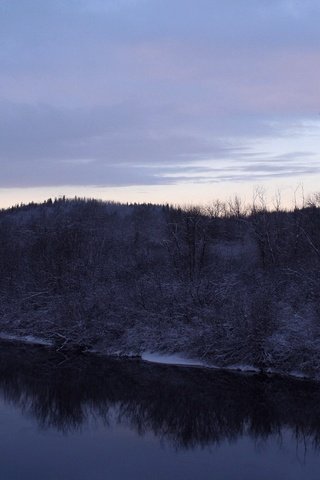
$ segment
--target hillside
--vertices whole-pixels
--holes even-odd
[[[251,365],[263,370],[269,369],[287,373],[297,372],[320,379],[320,203],[317,195],[306,207],[292,211],[269,211],[261,204],[244,210],[236,200],[228,205],[217,202],[206,210],[194,207],[182,209],[158,205],[124,205],[93,200],[62,199],[8,209],[0,211],[0,333],[19,335],[32,335],[53,341],[57,349],[88,348],[109,354],[140,354],[148,352],[182,353],[186,356],[219,366]]]

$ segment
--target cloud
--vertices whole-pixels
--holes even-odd
[[[51,3],[40,0],[2,0],[0,8],[0,186],[83,185],[141,185],[183,181],[190,178],[200,182],[202,173],[216,180],[294,175],[298,177],[319,171],[309,158],[319,152],[318,127],[311,139],[312,121],[317,124],[320,101],[320,31],[318,27],[320,4],[315,0],[245,0],[174,0],[57,0]],[[308,152],[309,156],[300,155],[299,150]]]

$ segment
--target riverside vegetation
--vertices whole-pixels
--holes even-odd
[[[92,349],[106,354],[139,355],[144,352],[183,353],[186,357],[202,359],[205,363],[223,367],[250,365],[264,371],[273,370],[283,373],[299,372],[306,376],[320,378],[320,195],[316,194],[301,207],[286,211],[278,205],[270,212],[261,196],[247,209],[237,198],[227,203],[215,202],[209,207],[176,208],[168,205],[129,205],[81,199],[67,200],[63,198],[38,204],[23,205],[0,211],[0,332],[13,335],[33,335],[54,342],[56,349]]]

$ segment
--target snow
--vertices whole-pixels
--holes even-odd
[[[238,371],[252,373],[259,373],[260,371],[260,369],[252,365],[240,364],[234,364],[236,365],[231,365],[227,367],[225,367],[225,369],[233,371]]]
[[[181,354],[166,354],[145,352],[141,356],[141,360],[148,362],[160,364],[169,365],[192,367],[197,367],[208,368],[217,370],[221,370],[233,372],[240,372],[246,374],[255,374],[260,373],[260,369],[252,365],[242,364],[236,364],[228,366],[221,367],[203,362],[199,360],[194,359],[186,358]],[[286,374],[286,376],[302,379],[308,378],[301,372],[297,371],[292,371]],[[264,372],[271,375],[279,375],[283,374],[283,372],[273,369],[269,368]]]
[[[169,365],[183,366],[187,366],[191,367],[193,366],[207,368],[223,370],[234,371],[246,373],[258,373],[261,371],[259,369],[251,365],[239,364],[221,367],[215,365],[209,364],[200,360],[186,358],[181,354],[166,354],[145,352],[141,355],[141,359],[148,362]]]
[[[198,360],[190,359],[184,357],[177,354],[172,355],[157,353],[152,353],[146,352],[141,355],[141,359],[148,362],[163,364],[169,365],[190,366],[196,366],[207,367],[207,364]]]
[[[292,371],[290,372],[289,373],[290,377],[300,378],[301,379],[305,379],[310,378],[306,376],[303,372],[297,371]],[[309,377],[312,378],[313,380],[313,377]]]
[[[20,336],[3,333],[0,333],[0,339],[5,340],[15,341],[37,345],[39,345],[52,346],[53,344],[51,341],[30,335],[24,336]]]

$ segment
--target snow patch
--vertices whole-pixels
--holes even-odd
[[[38,345],[52,346],[54,342],[30,335],[24,336],[11,335],[13,334],[0,333],[0,339],[5,340],[14,341]]]
[[[303,372],[297,371],[293,371],[289,372],[290,377],[293,377],[302,379],[306,379],[311,378],[309,379],[314,379],[313,377],[309,377],[304,374]]]
[[[152,353],[146,352],[141,355],[141,359],[145,361],[154,363],[170,365],[189,366],[196,366],[209,367],[206,363],[197,360],[185,358],[177,354],[171,355],[156,353]]]
[[[258,373],[261,371],[252,365],[238,364],[227,366],[222,367],[204,362],[200,360],[186,358],[181,355],[177,354],[171,354],[152,353],[146,352],[141,355],[141,359],[148,362],[161,364],[181,366],[194,366],[213,369],[224,370],[247,373]]]
[[[246,372],[251,373],[249,372],[255,373],[259,373],[260,371],[260,369],[252,365],[248,365],[236,364],[237,365],[232,365],[225,367],[226,370],[237,371]]]

